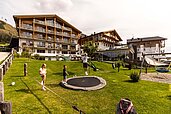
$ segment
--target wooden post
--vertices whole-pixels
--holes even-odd
[[[10,102],[0,102],[0,108],[1,114],[12,114],[12,103]]]
[[[5,69],[7,72],[8,68],[8,64],[7,59],[5,63],[6,69]]]
[[[0,82],[0,101],[4,101],[4,86],[3,82]]]
[[[27,76],[27,63],[24,63],[24,76]]]
[[[0,81],[4,80],[3,79],[3,69],[4,68],[0,67]]]
[[[5,75],[6,71],[6,67],[4,63],[3,65],[3,75]]]

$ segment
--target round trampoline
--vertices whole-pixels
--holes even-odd
[[[63,82],[63,81],[59,84],[63,87],[64,87],[77,90],[87,90],[85,91],[95,90],[103,88],[106,84],[106,81],[102,78],[95,76],[77,76],[79,77],[75,77],[69,78],[65,81],[67,82]]]

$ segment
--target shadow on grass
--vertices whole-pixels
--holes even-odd
[[[21,92],[30,93],[30,90],[28,89],[18,89],[20,90],[16,90],[16,92]]]
[[[23,75],[19,75],[17,76],[10,76],[13,77],[26,77]]]
[[[108,72],[110,73],[119,73],[118,70],[114,69],[113,70],[113,71]]]
[[[170,95],[166,97],[169,98],[167,99],[171,100],[171,95]]]
[[[55,75],[63,76],[63,72],[57,72],[55,73],[52,74]],[[75,73],[68,71],[67,71],[69,75],[75,75]]]
[[[20,77],[21,80],[25,85],[28,89],[27,91],[24,89],[22,89],[19,91],[28,92],[34,95],[35,99],[36,97],[37,99],[41,104],[47,111],[49,114],[51,114],[50,110],[49,109],[41,100],[29,87]]]
[[[18,89],[20,90],[16,90],[16,92],[21,92],[30,93],[32,92],[28,89]],[[41,90],[39,89],[33,89],[35,90],[31,90],[34,91]]]
[[[58,87],[59,85],[59,83],[54,83],[56,84],[47,84],[45,85],[51,88]]]
[[[124,80],[123,82],[135,83],[138,83],[132,80]]]

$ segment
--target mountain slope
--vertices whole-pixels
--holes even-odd
[[[7,23],[1,20],[0,21],[0,43],[9,43],[9,41],[10,41],[12,37],[16,37],[17,35],[17,31],[14,27]]]

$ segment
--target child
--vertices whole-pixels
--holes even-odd
[[[42,64],[41,69],[40,67],[39,73],[42,79],[41,83],[43,91],[44,90],[45,91],[46,90],[44,86],[45,86],[46,72],[47,74],[46,69],[46,64]]]
[[[65,64],[63,67],[63,81],[66,82],[67,76],[68,75],[69,75],[67,71],[67,66]]]

